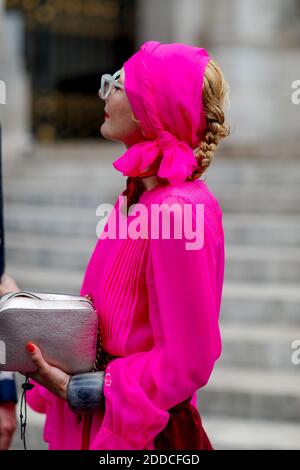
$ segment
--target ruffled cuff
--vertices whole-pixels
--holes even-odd
[[[43,395],[43,391],[44,387],[41,386],[33,380],[31,378],[28,382],[34,385],[34,388],[30,390],[26,391],[26,400],[29,406],[35,411],[39,413],[46,413],[47,399]]]
[[[90,450],[142,450],[142,448],[133,443],[129,441],[123,437],[116,434],[104,426],[102,424],[101,430],[94,442],[91,445]]]

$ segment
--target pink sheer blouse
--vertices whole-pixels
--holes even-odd
[[[202,204],[204,208],[203,227],[204,243],[200,249],[187,249],[186,243],[191,241],[190,236],[174,237],[171,223],[170,238],[119,238],[104,237],[105,230],[118,210],[120,202],[119,195],[100,238],[98,238],[85,272],[80,295],[90,294],[94,300],[102,329],[103,348],[111,354],[119,357],[111,361],[106,371],[106,379],[104,387],[105,410],[93,414],[90,443],[90,449],[99,450],[130,449],[153,449],[153,439],[167,424],[169,416],[168,409],[192,395],[192,405],[197,406],[197,390],[206,385],[212,372],[215,362],[221,355],[222,345],[219,324],[219,319],[224,273],[224,238],[221,209],[217,200],[204,181],[196,180],[176,186],[157,187],[143,193],[139,201],[148,211],[148,223],[152,224],[151,205],[166,203],[168,207],[175,204],[174,215],[188,204],[192,209],[192,220],[195,228],[197,213],[195,207]],[[81,416],[72,412],[67,403],[38,384],[34,388],[26,394],[28,403],[36,412],[47,413],[43,438],[49,445],[49,449],[81,449],[82,423]],[[137,216],[129,215],[128,224]]]

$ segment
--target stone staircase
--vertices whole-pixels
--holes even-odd
[[[292,363],[292,342],[300,337],[300,164],[295,161],[282,167],[280,162],[263,161],[252,163],[247,161],[229,160],[219,156],[206,174],[206,182],[217,197],[223,210],[226,258],[225,279],[220,317],[223,350],[207,385],[198,391],[198,403],[204,426],[215,448],[220,449],[300,449],[300,366]],[[101,141],[94,144],[63,144],[37,148],[33,155],[27,156],[19,165],[5,164],[5,211],[7,258],[7,271],[15,278],[22,289],[48,292],[79,293],[84,271],[96,241],[96,226],[100,219],[96,215],[96,208],[101,202],[113,203],[125,184],[125,178],[114,170],[111,163],[123,152],[123,147],[116,143]],[[35,449],[48,447],[41,439],[44,416],[29,410],[28,419],[28,448]],[[18,431],[12,448],[22,448]],[[19,388],[23,377],[18,375]]]
[[[291,358],[293,341],[300,338],[300,204],[300,168],[299,163],[293,162],[282,171],[280,163],[261,163],[253,165],[249,162],[230,162],[221,160],[213,170],[207,180],[219,200],[223,210],[226,250],[225,280],[220,318],[220,322],[223,341],[223,351],[206,387],[198,392],[198,402],[204,425],[216,448],[223,449],[300,449],[300,365],[294,365]]]

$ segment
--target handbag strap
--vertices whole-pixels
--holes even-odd
[[[26,441],[26,436],[27,414],[27,407],[26,392],[31,389],[34,388],[34,384],[29,383],[29,378],[27,374],[25,380],[25,381],[22,385],[22,389],[23,389],[20,406],[20,420],[21,438],[22,442],[23,440],[24,450],[27,450]],[[23,413],[24,410],[24,415]]]
[[[25,291],[16,291],[18,292],[13,292],[8,294],[4,301],[5,302],[10,299],[12,298],[19,297],[23,297],[34,298],[40,300],[42,300],[37,295],[31,292]]]
[[[22,297],[33,298],[39,300],[49,300],[49,301],[53,300],[66,301],[71,300],[84,302],[88,302],[92,305],[93,305],[92,301],[88,298],[85,298],[81,296],[69,295],[65,294],[61,294],[51,293],[53,294],[45,293],[38,293],[26,291],[18,291],[16,292],[12,292],[8,293],[3,296],[2,297],[3,301],[5,302],[9,299],[17,297]]]

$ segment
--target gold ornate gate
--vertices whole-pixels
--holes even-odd
[[[103,103],[97,95],[100,84],[101,73],[113,73],[135,50],[135,0],[6,0],[6,10],[18,9],[23,16],[25,33],[24,42],[24,52],[27,68],[31,78],[32,88],[32,129],[38,140],[49,140],[71,138],[84,138],[101,137],[98,126],[103,120]]]

